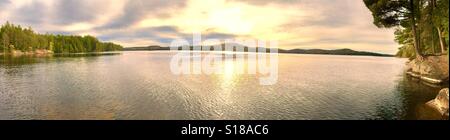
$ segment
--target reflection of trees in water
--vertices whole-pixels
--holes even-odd
[[[33,56],[25,55],[17,56],[7,55],[3,55],[5,56],[0,56],[0,66],[4,66],[4,68],[8,68],[8,66],[14,66],[27,65],[31,64],[38,63],[38,59],[36,58],[47,58],[52,56]]]
[[[374,118],[370,118],[368,119],[375,120],[400,120],[404,118],[405,116],[405,110],[401,102],[393,101],[401,98],[397,97],[396,97],[388,101],[386,100],[376,106],[376,116],[375,114]]]
[[[97,59],[99,57],[104,56],[108,56],[119,55],[122,53],[108,52],[106,53],[88,53],[68,54],[64,54],[42,55],[20,55],[16,56],[12,55],[0,55],[0,74],[13,75],[24,73],[33,69],[33,65],[47,63],[61,62],[72,61],[81,61],[86,59],[93,60]]]
[[[79,57],[91,57],[108,56],[121,55],[121,53],[115,52],[105,52],[103,53],[77,53],[61,54],[54,54],[53,57],[70,57],[74,58]]]
[[[35,64],[39,63],[41,60],[42,59],[50,59],[49,56],[38,56],[40,57],[35,56],[23,55],[19,56],[3,55],[5,56],[0,56],[0,76],[7,78],[7,76],[21,75],[22,74],[32,70],[33,69],[32,65]]]
[[[8,66],[15,66],[28,65],[32,64],[41,63],[52,62],[52,60],[57,60],[54,58],[84,58],[88,57],[90,58],[94,58],[102,56],[108,56],[119,55],[122,53],[81,53],[77,54],[64,54],[44,55],[22,55],[18,56],[8,55],[0,55],[0,66],[3,66],[4,68],[8,68]],[[65,61],[76,60],[78,59],[58,59],[58,61]]]
[[[398,85],[396,86],[396,90],[394,94],[397,94],[395,99],[400,101],[395,101],[389,102],[377,107],[377,116],[380,117],[375,119],[402,119],[413,120],[420,119],[428,112],[418,111],[423,107],[425,103],[435,98],[439,91],[444,87],[448,87],[448,83],[440,85],[432,85],[406,75],[403,75],[403,78],[398,81]]]

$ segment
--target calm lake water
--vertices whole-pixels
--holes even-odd
[[[222,74],[210,75],[174,75],[170,70],[169,64],[174,53],[168,52],[123,52],[115,55],[81,55],[37,57],[24,56],[20,57],[0,56],[0,119],[159,119],[287,119],[291,120],[328,119],[418,119],[421,115],[418,109],[426,102],[434,98],[442,87],[427,85],[403,75],[406,59],[380,57],[279,54],[279,73],[277,85],[261,86],[257,75],[243,74],[238,74],[234,72],[241,60],[225,60],[222,66],[226,72]]]

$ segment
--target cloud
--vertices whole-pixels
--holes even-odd
[[[23,6],[22,6],[15,11],[14,10],[14,14],[13,18],[18,21],[23,23],[27,23],[33,25],[37,25],[43,22],[45,22],[44,17],[46,16],[45,9],[47,9],[47,8],[44,3],[43,3],[39,1],[33,1],[30,3],[26,4]]]
[[[57,24],[70,24],[80,22],[88,22],[96,19],[96,17],[100,14],[98,13],[102,11],[97,10],[95,10],[99,8],[97,4],[91,0],[57,0],[54,6],[57,12],[55,12],[56,16],[53,21]]]
[[[155,0],[151,1],[143,0],[129,0],[125,5],[123,10],[123,14],[114,19],[109,23],[99,28],[100,29],[123,28],[125,28],[137,23],[142,20],[151,16],[151,18],[166,18],[170,16],[171,16],[171,10],[184,6],[186,1],[184,0]]]
[[[2,7],[8,4],[10,4],[10,1],[8,0],[0,0],[0,8],[4,8]]]
[[[227,1],[234,2],[243,2],[255,5],[260,5],[277,4],[296,4],[305,0],[229,0]]]
[[[321,7],[320,11],[319,9],[317,15],[313,15],[308,18],[303,24],[304,25],[325,26],[332,27],[336,27],[348,25],[352,19],[352,12],[358,12],[353,10],[350,5],[350,3],[355,3],[354,0],[349,1],[347,0],[339,0],[341,1],[337,2],[334,0],[332,2],[329,0],[313,0],[315,1],[304,5],[303,7],[309,11],[313,11],[314,8]]]
[[[161,32],[178,32],[178,28],[174,26],[161,26],[157,27],[151,27],[150,29],[154,31]]]
[[[280,47],[285,49],[296,48],[320,48],[324,49],[339,48],[349,48],[357,50],[375,51],[394,54],[397,49],[392,30],[378,29],[372,23],[372,17],[362,1],[347,0],[218,0],[112,0],[0,0],[0,22],[10,21],[23,26],[31,26],[39,32],[45,32],[62,34],[93,35],[104,41],[110,41],[122,44],[127,47],[136,46],[159,45],[168,45],[173,39],[182,38],[192,41],[192,33],[201,31],[203,40],[212,38],[221,39],[255,39],[278,40]]]
[[[172,26],[161,26],[157,27],[151,27],[134,29],[118,30],[103,34],[98,37],[105,40],[107,40],[129,38],[159,38],[159,36],[157,35],[164,34],[179,34],[177,28]]]
[[[130,30],[131,29],[123,30],[119,30],[111,32],[98,36],[100,40],[131,40],[135,39],[142,40],[146,40],[149,42],[153,42],[157,44],[136,44],[132,46],[162,45],[166,46],[170,44],[173,40],[178,39],[184,39],[191,43],[193,39],[193,34],[189,33],[184,33],[180,32],[178,28],[174,26],[159,26],[157,27],[151,27],[134,29]],[[228,39],[232,39],[237,36],[232,34],[218,33],[212,32],[210,33],[206,33],[202,34],[202,40],[211,39],[222,39],[220,40]]]

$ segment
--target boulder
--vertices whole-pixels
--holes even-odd
[[[448,119],[449,117],[449,89],[447,88],[443,89],[442,89],[434,100],[429,101],[426,105],[431,107],[432,108],[436,110],[442,115],[444,119]]]
[[[441,56],[428,56],[423,60],[419,60],[415,59],[409,62],[407,68],[407,74],[433,84],[438,84],[446,82],[449,80],[449,59],[448,55],[445,55]]]

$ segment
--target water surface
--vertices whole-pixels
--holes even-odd
[[[332,119],[346,120],[351,119],[418,119],[420,115],[417,108],[436,96],[441,86],[428,86],[404,75],[404,69],[405,59],[386,57],[344,56],[279,54],[279,73],[277,85],[263,86],[259,84],[259,76],[247,74],[238,74],[234,71],[247,59],[227,60],[221,66],[225,70],[225,74],[209,75],[174,75],[170,70],[169,64],[174,53],[168,52],[124,52],[117,55],[81,55],[37,57],[25,56],[18,57],[0,56],[0,119],[159,119],[287,119],[291,120]]]

